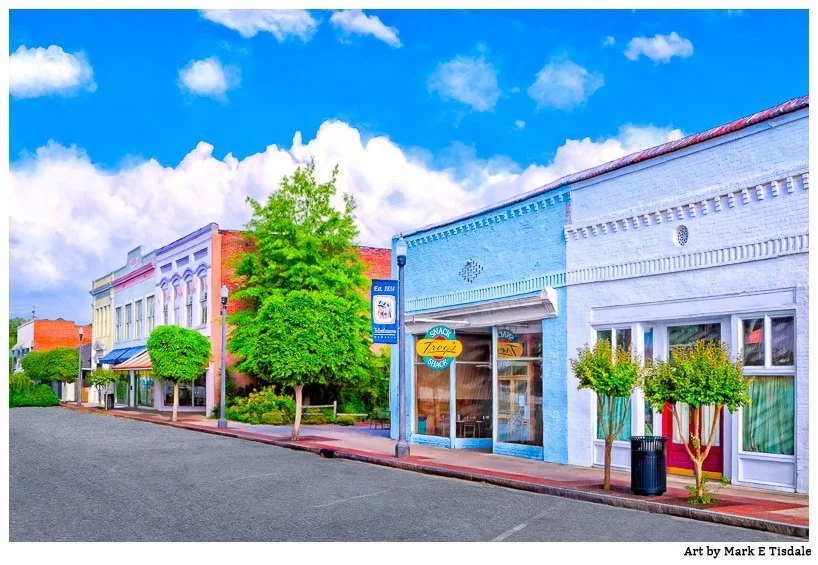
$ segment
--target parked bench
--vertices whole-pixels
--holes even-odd
[[[379,424],[382,429],[391,429],[391,411],[387,410],[375,410],[370,416],[370,428],[374,427],[377,428]]]

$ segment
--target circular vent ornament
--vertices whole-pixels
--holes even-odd
[[[688,241],[689,237],[689,230],[685,225],[681,225],[677,227],[675,235],[675,241],[677,245],[681,246],[685,246]]]

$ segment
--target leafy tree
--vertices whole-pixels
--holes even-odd
[[[731,361],[727,346],[722,342],[702,340],[695,343],[692,347],[673,349],[668,361],[657,361],[644,379],[645,398],[655,410],[662,410],[666,404],[670,405],[674,421],[681,437],[688,436],[688,430],[683,430],[681,419],[677,411],[677,403],[689,405],[691,425],[689,443],[684,446],[694,466],[695,488],[696,494],[691,498],[691,502],[709,502],[713,500],[705,494],[705,479],[702,469],[703,462],[709,454],[718,427],[719,417],[725,405],[731,413],[750,402],[749,391],[750,379],[744,377],[741,360]],[[713,417],[709,422],[702,422],[702,406],[714,406]]]
[[[76,379],[79,365],[79,354],[77,348],[65,347],[44,351],[33,351],[24,356],[21,361],[23,369],[34,381],[43,382],[55,381],[72,382]]]
[[[619,435],[628,419],[630,404],[629,399],[635,389],[640,383],[643,371],[638,358],[629,351],[618,347],[614,354],[609,340],[599,339],[592,349],[586,345],[578,350],[578,357],[570,361],[574,374],[579,381],[578,389],[589,388],[597,394],[597,417],[600,422],[605,444],[603,490],[610,490],[611,453],[614,439]],[[624,403],[625,408],[617,419],[615,407],[617,399],[628,399]]]
[[[239,370],[279,386],[293,386],[297,405],[293,439],[298,438],[303,385],[313,383],[358,382],[371,372],[373,355],[369,349],[368,305],[365,298],[367,282],[354,240],[359,235],[354,216],[355,204],[351,197],[343,195],[340,209],[335,207],[337,166],[328,182],[318,184],[314,177],[314,164],[296,169],[292,176],[283,178],[279,191],[270,195],[265,205],[248,198],[254,214],[246,228],[255,245],[253,250],[241,256],[236,272],[241,281],[235,298],[243,301],[250,307],[231,316],[230,321],[235,328],[231,333],[229,350],[243,359],[236,364]]]
[[[164,325],[156,328],[150,335],[146,344],[153,368],[153,372],[157,379],[172,382],[174,386],[174,396],[172,416],[172,421],[177,421],[179,382],[191,382],[202,376],[206,371],[211,356],[210,343],[208,339],[197,331],[172,325]]]
[[[107,409],[107,403],[105,397],[105,393],[111,384],[116,382],[119,380],[119,376],[115,371],[107,369],[96,369],[90,373],[87,379],[88,384],[97,388],[99,399],[105,409]]]

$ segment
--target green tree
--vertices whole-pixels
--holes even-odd
[[[24,356],[21,361],[23,369],[34,381],[45,382],[55,381],[72,382],[76,379],[79,366],[79,354],[77,348],[65,347],[44,351],[33,351]]]
[[[210,343],[208,339],[197,331],[172,325],[164,325],[156,328],[150,335],[146,344],[155,377],[159,380],[172,382],[174,386],[174,396],[172,416],[172,421],[177,421],[179,382],[191,382],[202,376],[206,372],[211,356]]]
[[[600,423],[605,443],[604,460],[604,475],[603,490],[610,490],[611,455],[613,442],[629,419],[630,397],[642,378],[643,370],[638,359],[631,351],[620,348],[614,353],[610,341],[605,339],[599,339],[592,349],[586,345],[578,350],[578,358],[569,360],[575,376],[579,381],[578,389],[588,388],[596,392],[597,404],[597,417]],[[624,404],[624,410],[617,416],[615,406],[617,399]]]
[[[255,245],[252,251],[242,255],[236,270],[241,282],[235,298],[244,300],[249,307],[231,316],[230,321],[235,327],[230,336],[229,350],[241,358],[237,365],[238,370],[274,384],[293,387],[297,406],[293,440],[299,436],[303,385],[313,383],[356,383],[372,371],[372,354],[369,348],[368,304],[365,298],[367,282],[355,242],[358,234],[354,216],[355,204],[351,197],[344,195],[340,209],[335,207],[337,166],[328,182],[318,184],[314,177],[314,164],[296,169],[292,176],[283,178],[279,191],[270,195],[265,205],[248,198],[254,215],[246,228]]]
[[[107,409],[107,403],[105,397],[105,393],[111,384],[116,382],[119,380],[119,376],[115,371],[108,369],[96,369],[86,378],[89,385],[96,387],[100,401],[105,409]]]
[[[644,379],[645,398],[655,410],[662,410],[668,403],[681,438],[686,437],[689,430],[683,430],[682,422],[677,410],[677,403],[689,405],[691,426],[689,432],[689,441],[684,448],[693,463],[696,494],[690,499],[694,502],[707,502],[711,499],[705,495],[705,479],[702,469],[703,462],[709,455],[719,422],[719,417],[724,406],[731,412],[750,402],[749,391],[750,379],[744,377],[741,360],[731,361],[727,346],[722,341],[697,341],[692,347],[673,349],[668,361],[656,361]],[[708,422],[702,422],[702,409],[705,405],[714,407],[712,419]]]

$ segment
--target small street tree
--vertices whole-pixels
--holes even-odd
[[[643,371],[638,358],[628,350],[620,348],[614,353],[610,341],[600,338],[592,348],[586,346],[578,350],[578,358],[569,360],[575,376],[579,380],[578,389],[588,388],[596,392],[597,404],[597,418],[600,424],[605,443],[604,458],[604,473],[603,490],[610,490],[611,457],[613,442],[621,432],[628,419],[630,404],[629,400],[634,390],[640,383]],[[617,401],[624,403],[624,409],[617,416],[615,406]]]
[[[646,376],[644,382],[645,398],[655,410],[662,410],[668,403],[681,438],[690,436],[685,448],[694,466],[695,488],[696,493],[690,501],[705,503],[713,500],[705,492],[705,478],[703,474],[702,465],[709,454],[718,428],[720,415],[724,406],[731,412],[750,402],[749,391],[750,379],[744,377],[741,360],[731,361],[726,343],[702,340],[697,342],[691,347],[672,349],[669,361],[655,361],[652,369]],[[689,405],[691,428],[684,431],[680,416],[677,411],[677,403]],[[702,410],[704,406],[712,406],[714,410],[711,420],[703,423]]]
[[[344,195],[340,207],[335,207],[337,166],[328,182],[318,184],[314,177],[314,164],[296,169],[291,176],[283,178],[280,188],[263,204],[247,198],[254,214],[247,226],[249,236],[254,242],[253,250],[241,255],[236,271],[241,283],[235,296],[249,307],[232,315],[230,321],[234,327],[229,340],[229,349],[240,358],[237,368],[262,380],[294,388],[297,407],[293,438],[297,440],[300,424],[303,385],[313,383],[344,382],[354,384],[373,370],[373,356],[369,348],[369,308],[366,300],[367,282],[355,242],[358,235],[354,214],[355,204],[351,197]]]
[[[147,342],[147,348],[153,368],[154,375],[157,379],[172,382],[174,386],[174,395],[172,417],[172,421],[177,421],[179,384],[183,382],[191,382],[205,374],[211,356],[210,343],[208,339],[197,331],[172,325],[164,325],[156,328],[150,335]]]
[[[79,365],[79,354],[77,348],[61,347],[46,351],[33,351],[24,356],[21,362],[24,370],[33,380],[41,382],[49,382],[53,381],[72,382],[76,379]]]
[[[118,381],[119,377],[115,371],[107,369],[96,369],[90,373],[87,379],[88,384],[95,387],[98,392],[98,396],[105,410],[107,410],[107,403],[105,398],[105,394],[110,385]]]

